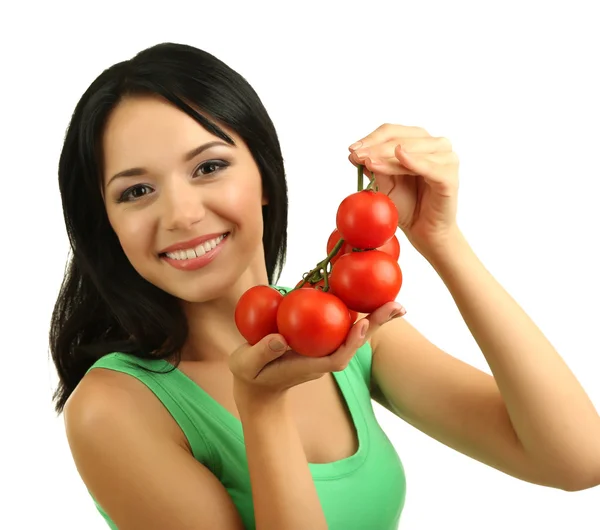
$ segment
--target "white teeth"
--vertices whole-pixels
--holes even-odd
[[[174,252],[166,253],[166,256],[172,259],[179,260],[192,259],[201,256],[215,248],[220,242],[224,239],[225,235],[221,235],[221,236],[203,243],[194,248],[182,250],[179,250]]]

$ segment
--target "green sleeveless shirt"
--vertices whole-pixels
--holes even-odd
[[[309,465],[330,530],[396,530],[404,504],[406,483],[403,466],[394,448],[375,418],[369,390],[372,353],[370,344],[359,349],[345,370],[333,374],[348,407],[358,436],[359,446],[355,455],[330,463]],[[123,372],[139,380],[149,388],[164,405],[187,437],[195,458],[209,469],[224,485],[240,514],[246,529],[254,529],[255,525],[250,481],[241,422],[182,372],[164,360],[142,360],[127,354],[113,353],[98,360],[90,369],[101,368]],[[97,508],[112,529],[118,529],[97,502]]]

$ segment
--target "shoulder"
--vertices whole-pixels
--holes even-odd
[[[177,443],[187,445],[185,438],[170,415],[151,391],[140,381],[126,373],[103,368],[95,368],[87,373],[69,398],[64,409],[64,419],[68,441],[72,447],[83,447],[98,445],[125,435],[133,435],[150,430],[154,436],[172,440]]]
[[[88,372],[67,402],[64,417],[69,445],[78,472],[91,495],[116,528],[134,528],[155,529],[172,528],[174,524],[179,528],[242,528],[239,515],[225,489],[214,474],[205,466],[196,460],[185,443],[177,426],[159,400],[137,379],[119,371],[96,368]]]

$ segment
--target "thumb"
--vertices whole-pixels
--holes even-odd
[[[289,347],[284,337],[280,334],[269,334],[251,348],[256,351],[256,361],[258,370],[260,370],[267,364],[285,354]]]
[[[289,349],[284,337],[279,334],[269,334],[252,346],[246,342],[233,352],[229,359],[229,366],[231,371],[243,379],[248,380],[254,379],[263,369],[267,364],[284,355]]]

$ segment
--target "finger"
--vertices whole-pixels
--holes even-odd
[[[406,313],[406,309],[398,302],[393,301],[385,304],[367,316],[363,319],[369,321],[369,326],[366,338],[368,341],[373,334],[385,324],[397,318],[403,317]]]
[[[255,345],[250,347],[248,351],[244,353],[244,360],[248,363],[247,368],[252,375],[252,377],[256,377],[267,364],[283,356],[290,349],[284,337],[279,334],[270,334],[265,337]]]
[[[400,144],[403,151],[409,153],[417,153],[421,154],[426,153],[430,154],[448,152],[452,152],[452,145],[448,139],[441,137],[424,137],[422,138],[396,138],[379,144],[375,144],[370,147],[362,147],[351,152],[352,157],[355,162],[360,163],[367,158],[378,159],[395,158],[395,149]]]
[[[430,136],[428,132],[422,128],[418,127],[395,124],[390,124],[386,123],[377,128],[377,129],[368,135],[354,143],[348,149],[352,151],[361,148],[366,148],[378,144],[386,142],[395,138],[421,138]]]
[[[367,177],[369,181],[372,180],[372,173],[376,173],[376,176],[389,176],[410,175],[415,176],[417,173],[401,165],[396,157],[388,159],[372,161],[370,158],[362,162],[363,170],[363,174]],[[359,164],[354,162],[351,155],[349,155],[348,159],[356,168]]]
[[[371,172],[381,175],[393,176],[402,175],[417,175],[418,173],[401,164],[398,158],[394,156],[394,157],[379,159],[372,159],[368,158],[361,162],[365,169],[364,169],[363,173],[371,180]]]
[[[452,184],[457,180],[458,172],[458,159],[455,152],[434,154],[423,154],[405,153],[399,145],[396,149],[396,157],[398,161],[398,166],[415,172],[431,182],[442,184]],[[388,160],[388,165],[393,167],[394,163]],[[377,168],[378,173],[381,170]]]
[[[455,173],[458,166],[458,160],[454,152],[427,154],[404,153],[399,145],[396,149],[396,154],[393,158],[369,159],[365,160],[365,166],[370,170],[379,174],[391,176],[396,175],[420,175],[434,181],[438,181],[446,179],[448,174]]]

